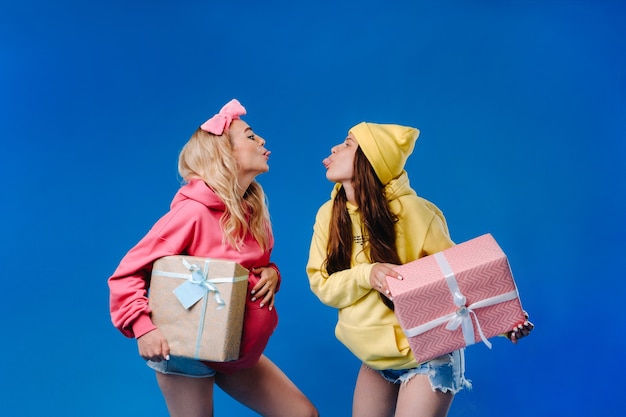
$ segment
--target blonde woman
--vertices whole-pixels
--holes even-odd
[[[306,417],[319,415],[316,408],[293,383],[263,352],[279,318],[274,303],[281,279],[278,267],[269,260],[274,241],[265,196],[256,176],[269,170],[268,161],[270,153],[265,147],[265,140],[254,132],[250,126],[240,118],[247,111],[235,98],[195,131],[179,155],[179,172],[185,183],[174,196],[170,209],[126,255],[108,281],[110,290],[110,312],[113,323],[125,336],[137,339],[139,354],[156,373],[156,377],[171,417],[200,417],[213,416],[213,391],[215,383],[236,400],[263,416]],[[249,269],[248,288],[240,357],[237,361],[220,363],[198,361],[170,355],[168,342],[151,320],[147,296],[148,284],[153,262],[160,257],[180,254],[233,260]]]

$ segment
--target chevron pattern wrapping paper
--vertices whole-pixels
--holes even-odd
[[[435,255],[427,256],[396,268],[397,272],[403,276],[403,280],[387,278],[387,282],[395,303],[395,313],[401,326],[408,337],[410,346],[418,363],[424,362],[468,345],[481,341],[481,330],[485,337],[489,338],[506,333],[525,320],[524,314],[507,257],[491,234],[486,234],[444,250],[439,256],[443,255],[452,271],[462,295],[466,297],[465,307],[504,294],[512,294],[508,300],[484,307],[472,308],[473,314],[469,314],[474,332],[474,340],[468,344],[460,326],[453,330],[447,330],[448,319],[431,329],[412,336],[410,330],[428,323],[440,321],[447,316],[455,317],[459,307],[455,304],[453,295]]]

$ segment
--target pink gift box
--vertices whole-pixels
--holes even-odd
[[[507,257],[491,235],[486,234],[452,247],[439,253],[424,257],[396,268],[396,271],[405,279],[386,278],[393,298],[397,318],[408,339],[411,348],[418,363],[424,362],[463,347],[482,341],[491,349],[489,338],[506,333],[526,320]]]

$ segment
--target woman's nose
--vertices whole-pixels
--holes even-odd
[[[257,142],[262,146],[266,143],[265,139],[260,136],[257,135]]]

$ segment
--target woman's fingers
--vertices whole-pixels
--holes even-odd
[[[520,324],[508,333],[508,337],[512,343],[516,344],[520,339],[529,335],[534,328],[534,324],[528,320],[521,324]]]
[[[393,300],[392,295],[388,287],[387,282],[387,277],[401,280],[404,278],[394,270],[392,264],[387,264],[379,263],[374,266],[370,274],[370,283],[372,287],[380,292],[386,296],[391,300]]]
[[[272,277],[271,274],[267,275],[263,273],[265,269],[269,269],[273,270],[273,268],[254,268],[253,273],[261,275],[260,279],[251,291],[251,301],[255,301],[260,300],[259,305],[262,309],[266,305],[271,311],[274,306],[274,297],[277,284],[276,278]]]

